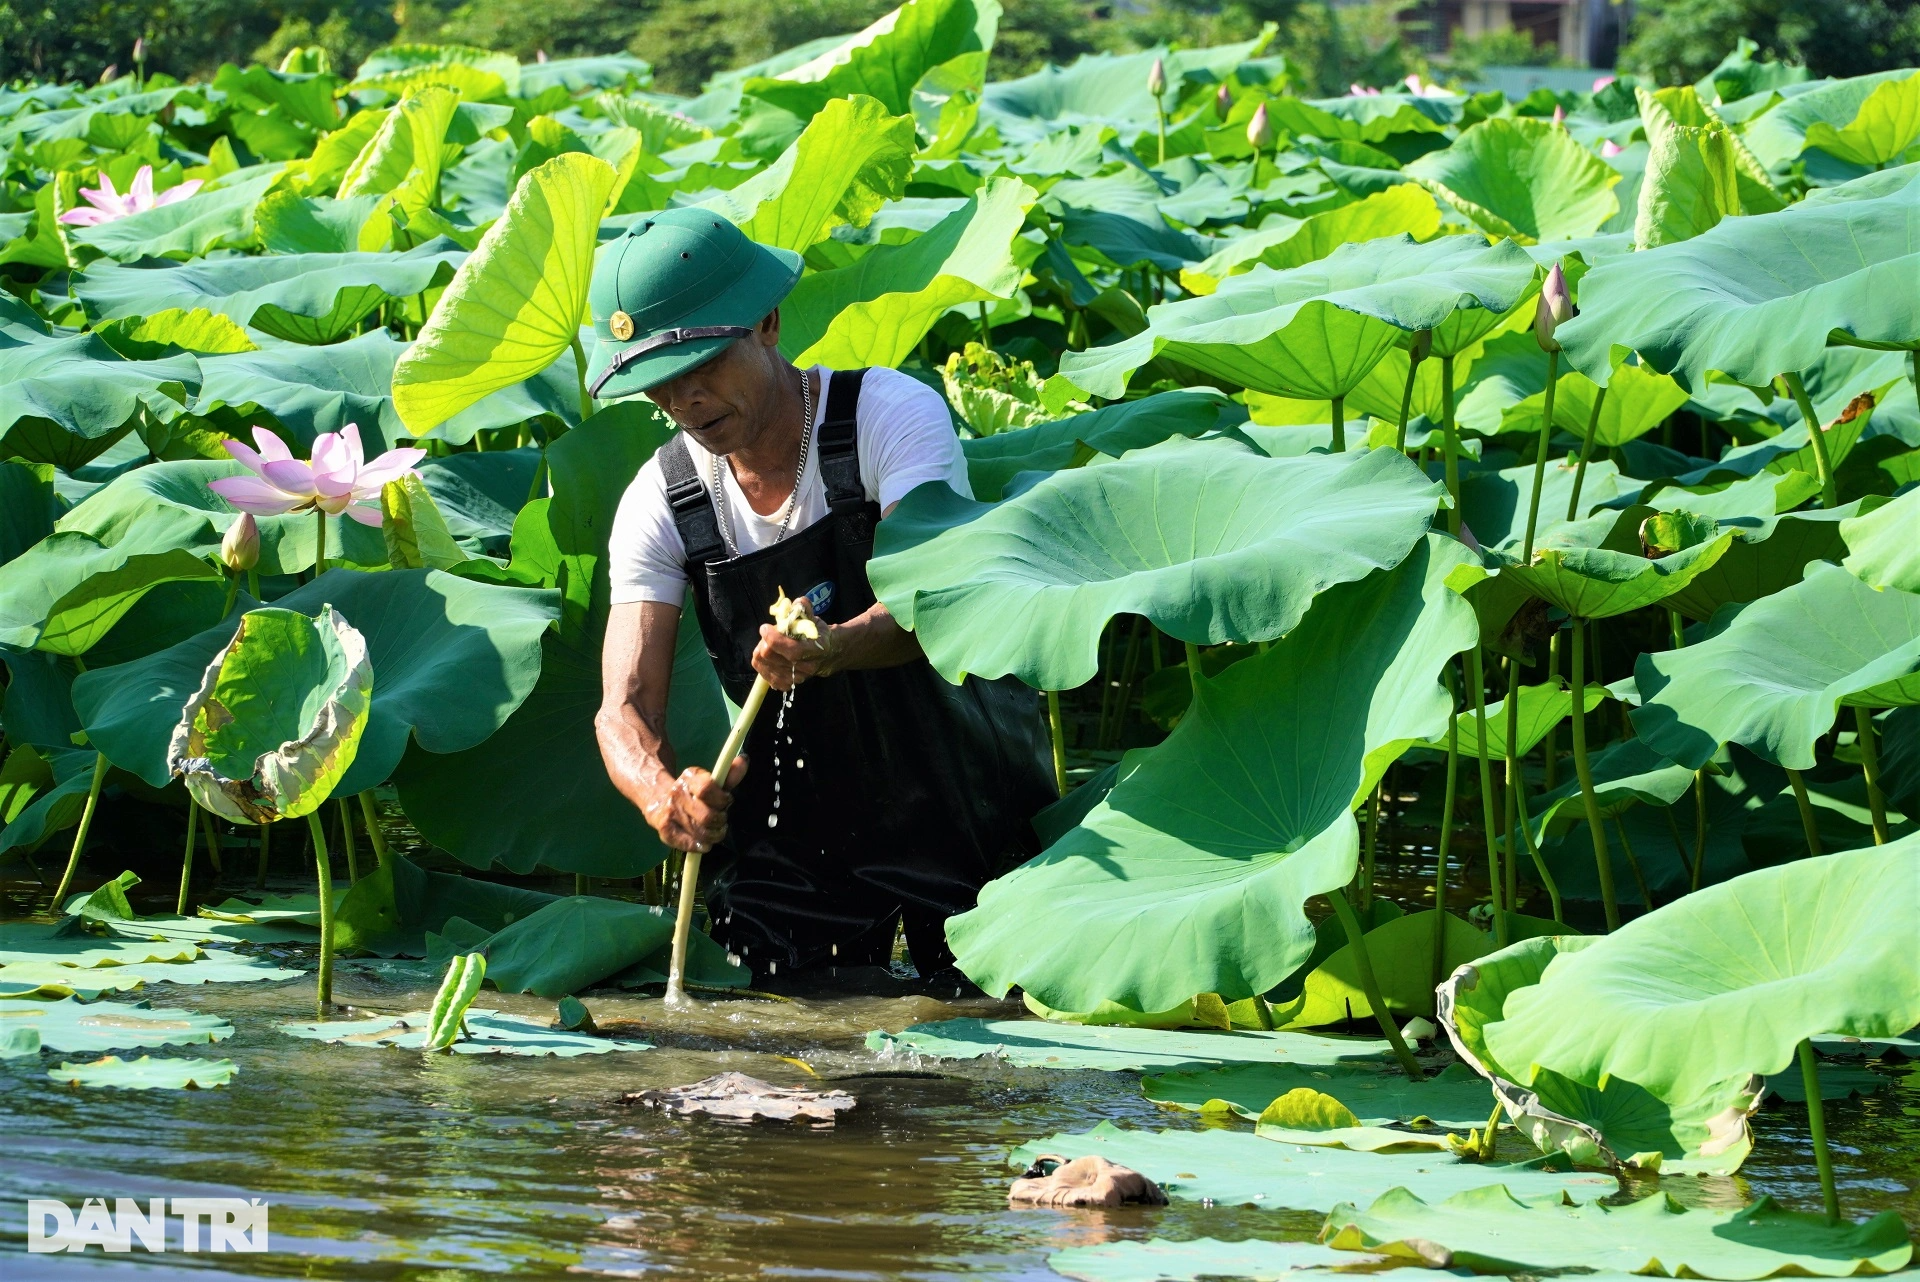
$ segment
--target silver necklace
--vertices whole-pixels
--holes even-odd
[[[800,487],[809,457],[813,414],[812,378],[810,371],[802,371],[803,429],[800,451],[792,489],[782,508],[775,543],[782,542],[788,533],[797,508]],[[732,527],[721,470],[722,456],[713,454],[710,458],[711,480],[720,528],[730,556],[738,557],[739,553]]]

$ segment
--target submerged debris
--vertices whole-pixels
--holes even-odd
[[[853,1095],[841,1090],[817,1091],[780,1087],[735,1071],[717,1074],[688,1085],[666,1088],[656,1088],[624,1094],[621,1102],[684,1115],[698,1113],[744,1120],[760,1117],[787,1120],[806,1118],[831,1124],[837,1113],[854,1107],[857,1101]]]
[[[1060,1155],[1043,1154],[1036,1157],[1031,1167],[1012,1183],[1009,1193],[1010,1204],[1064,1207],[1116,1207],[1124,1204],[1167,1205],[1167,1195],[1150,1179],[1136,1171],[1094,1154],[1070,1160]]]

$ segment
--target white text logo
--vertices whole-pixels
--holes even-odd
[[[27,1232],[29,1253],[82,1252],[91,1245],[110,1253],[130,1252],[135,1239],[147,1253],[167,1250],[168,1199],[155,1198],[142,1202],[119,1197],[110,1213],[103,1198],[87,1198],[77,1213],[61,1200],[29,1199]],[[227,1197],[178,1197],[171,1199],[171,1213],[180,1219],[180,1248],[189,1252],[208,1251],[264,1252],[268,1251],[268,1206],[264,1200]],[[204,1249],[201,1227],[206,1228]]]

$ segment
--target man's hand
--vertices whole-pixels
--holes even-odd
[[[737,755],[730,770],[724,787],[703,767],[687,767],[669,788],[642,806],[642,815],[669,848],[682,851],[706,851],[726,835],[727,812],[733,801],[732,790],[737,788],[748,768],[747,757]]]
[[[771,625],[761,625],[760,640],[752,655],[752,664],[757,673],[765,677],[773,689],[785,692],[812,677],[829,675],[838,668],[843,646],[835,626],[822,624],[820,640],[787,636]]]

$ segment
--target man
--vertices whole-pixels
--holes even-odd
[[[947,684],[870,590],[866,572],[876,522],[916,485],[940,482],[967,496],[966,465],[942,397],[897,370],[798,370],[779,352],[780,304],[800,274],[799,255],[756,245],[720,215],[676,208],[640,223],[601,252],[590,295],[598,342],[589,375],[595,397],[645,393],[680,428],[628,487],[615,517],[609,552],[613,607],[603,653],[603,702],[595,723],[610,777],[672,849],[717,851],[706,901],[715,936],[763,975],[818,965],[887,964],[899,922],[923,978],[952,966],[943,927],[1032,835],[1027,820],[1054,796],[1034,693],[1012,681]],[[681,610],[690,589],[707,649],[731,698],[741,701],[759,673],[776,691],[724,781],[677,759],[665,716]],[[788,638],[769,626],[768,609],[781,591],[806,598],[821,627],[818,641]]]

